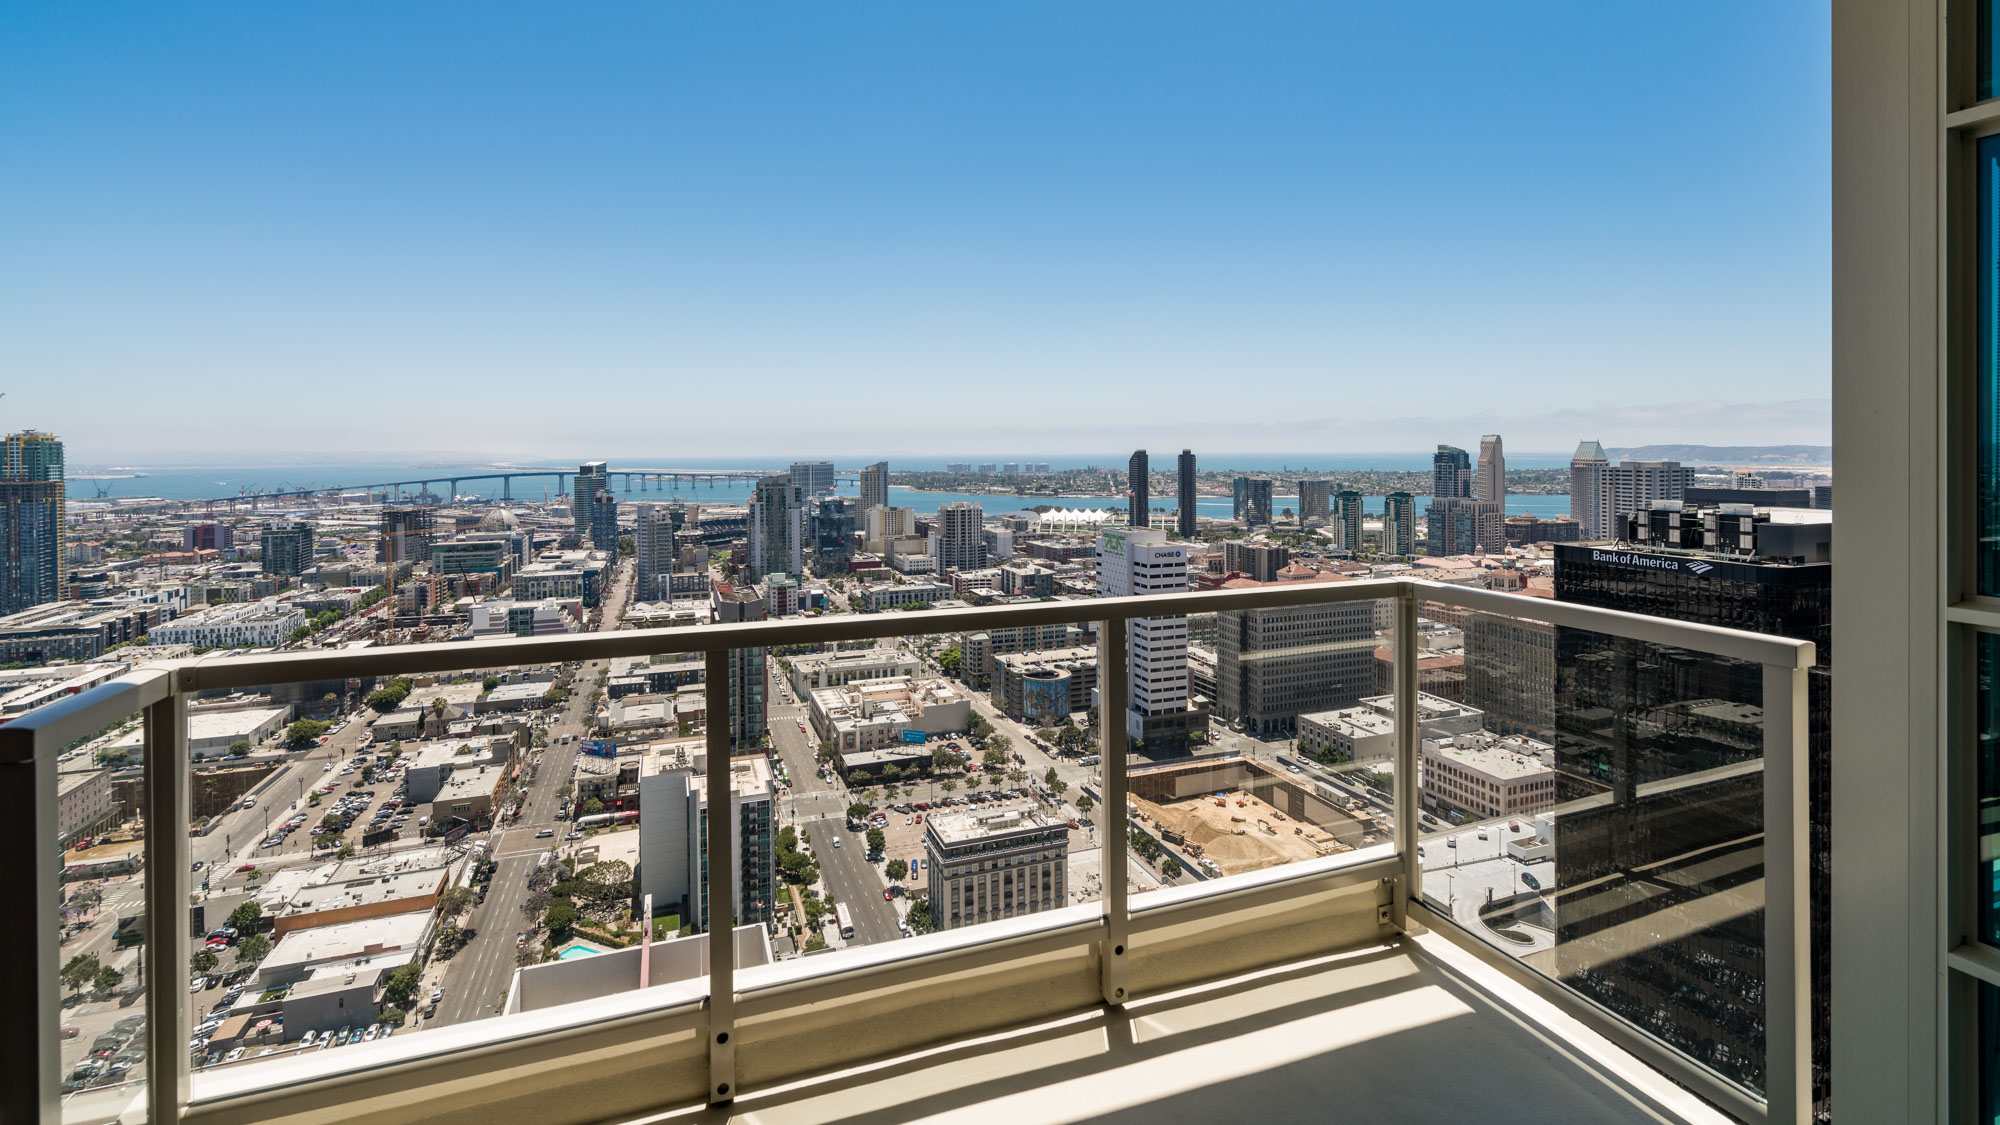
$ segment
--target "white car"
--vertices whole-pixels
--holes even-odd
[[[236,1047],[229,1051],[224,1057],[223,1061],[226,1063],[233,1062],[241,1058],[246,1052],[246,1048],[242,1047]]]

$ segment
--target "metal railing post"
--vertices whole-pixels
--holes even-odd
[[[706,768],[707,850],[706,903],[707,907],[709,978],[707,1023],[709,1069],[708,1100],[712,1105],[727,1102],[735,1097],[733,1029],[735,1008],[733,926],[734,839],[731,792],[731,703],[734,693],[730,672],[732,650],[710,650],[705,655]]]
[[[1402,862],[1402,875],[1392,890],[1390,909],[1391,923],[1400,929],[1408,927],[1408,905],[1412,895],[1420,896],[1421,865],[1418,851],[1420,714],[1418,705],[1417,590],[1407,583],[1399,587],[1394,604],[1393,677],[1395,773],[1393,799],[1395,814],[1394,837],[1398,855]]]
[[[1812,1114],[1811,1057],[1811,942],[1809,876],[1807,673],[1805,667],[1763,664],[1764,777],[1766,1029],[1765,1089],[1769,1122],[1806,1123]]]
[[[189,1100],[189,1060],[185,1011],[189,965],[189,867],[187,842],[190,817],[190,774],[185,697],[176,691],[145,709],[144,793],[147,927],[144,947],[152,966],[145,983],[148,1053],[148,1118],[156,1124],[178,1122]]]
[[[1104,814],[1107,829],[1115,826],[1115,835],[1107,831],[1101,838],[1104,934],[1100,948],[1101,990],[1105,1004],[1122,1005],[1127,997],[1125,968],[1130,930],[1128,875],[1129,821],[1127,811],[1127,773],[1128,623],[1112,620],[1099,622],[1101,763],[1103,775]]]

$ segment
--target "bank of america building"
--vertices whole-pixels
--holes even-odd
[[[1764,1015],[1754,982],[1763,980],[1762,684],[1759,666],[1566,627],[1557,630],[1555,692],[1557,795],[1553,970],[1637,1024],[1652,1027],[1712,1067],[1747,1081],[1762,1081]],[[1824,1097],[1830,931],[1831,512],[1727,505],[1703,509],[1663,501],[1617,521],[1618,546],[1557,545],[1556,599],[1815,642],[1818,657],[1808,681],[1815,1088]],[[1701,926],[1663,924],[1699,900],[1709,904]]]

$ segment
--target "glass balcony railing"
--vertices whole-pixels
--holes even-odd
[[[336,1095],[353,1099],[464,1057],[649,1062],[662,1108],[1016,1022],[1135,998],[1425,926],[1515,976],[1660,1070],[1743,1115],[1798,1120],[1808,1102],[1804,752],[1806,643],[1400,579],[193,661],[146,667],[0,727],[0,789],[43,921],[0,937],[21,973],[0,1011],[11,1042],[40,1044],[29,1081],[0,1089],[0,1119],[91,1122],[194,1111],[247,1121]],[[908,1006],[894,990],[947,982],[981,1003]],[[1464,633],[1457,673],[1422,655],[1441,629]],[[1003,965],[1013,975],[1000,993],[973,984]],[[826,1034],[865,1017],[868,1035]]]

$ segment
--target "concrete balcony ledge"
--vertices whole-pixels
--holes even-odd
[[[1442,938],[1423,934],[1152,996],[1116,1012],[1102,1008],[993,1035],[967,1039],[883,1061],[746,1093],[730,1105],[665,1112],[633,1122],[780,1125],[869,1125],[908,1122],[1106,1123],[1335,1121],[1413,1123],[1529,1120],[1541,1125],[1647,1122],[1717,1123],[1731,1121],[1622,1050]]]

